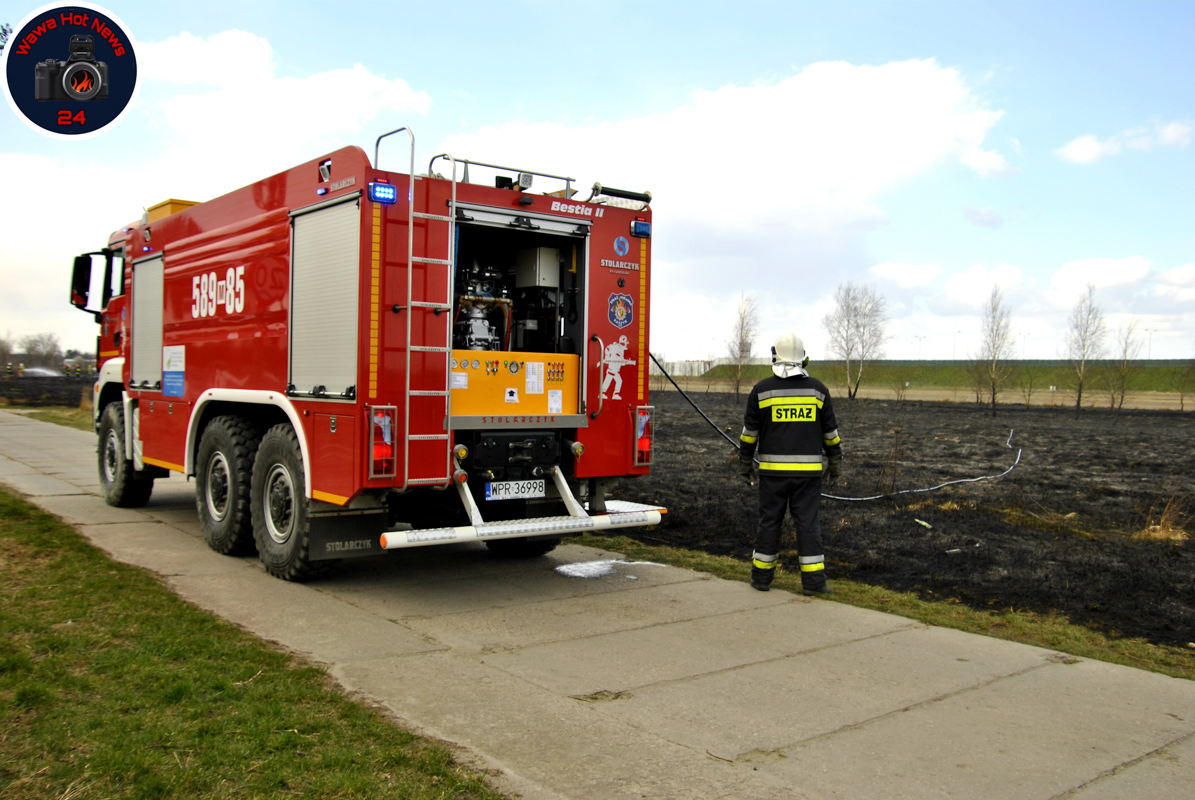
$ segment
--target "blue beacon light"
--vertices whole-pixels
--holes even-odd
[[[630,232],[632,236],[642,238],[650,238],[651,234],[651,223],[641,219],[636,219],[631,222]]]
[[[370,182],[368,186],[368,191],[370,200],[380,203],[389,204],[394,204],[397,200],[397,187],[392,184],[378,181],[380,182]]]

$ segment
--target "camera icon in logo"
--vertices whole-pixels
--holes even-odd
[[[94,53],[95,48],[93,37],[89,35],[71,35],[69,47],[70,54],[66,61],[51,59],[36,64],[34,96],[36,101],[59,101],[66,100],[85,101],[106,99],[109,93],[107,64],[96,60]]]

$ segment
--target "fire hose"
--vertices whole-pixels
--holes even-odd
[[[902,495],[934,492],[953,485],[997,480],[1011,473],[1019,464],[1023,450],[1018,447],[1014,463],[999,474],[951,480],[931,487],[908,489],[864,497],[839,496],[823,492],[821,496],[827,499],[850,502],[874,501],[896,497]],[[701,417],[737,450],[739,445],[715,423],[705,413],[676,382],[655,357],[654,354],[650,354],[651,359],[660,371]],[[1015,431],[1011,430],[1005,446],[1012,450],[1011,442]]]

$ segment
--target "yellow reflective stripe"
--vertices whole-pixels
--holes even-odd
[[[740,440],[745,443],[755,443],[759,440],[757,436],[749,436],[745,434],[740,436]]]
[[[841,440],[840,437],[836,436],[832,439],[824,440],[824,444],[827,446],[833,446],[839,444]]]
[[[794,406],[813,405],[820,409],[825,405],[823,401],[815,397],[773,397],[759,402],[759,407],[762,408],[773,406]]]
[[[814,564],[804,564],[800,565],[800,572],[811,572],[824,570],[824,563],[818,563]]]
[[[754,558],[753,563],[754,567],[765,570],[772,569],[776,567],[776,562],[764,562]]]
[[[820,461],[812,463],[787,463],[761,462],[759,466],[760,470],[789,471],[822,471],[822,463]]]

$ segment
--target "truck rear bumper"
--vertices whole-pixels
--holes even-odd
[[[536,537],[573,535],[583,533],[622,528],[658,525],[667,509],[660,507],[615,500],[606,500],[606,513],[589,516],[560,516],[489,522],[466,526],[402,531],[389,531],[381,536],[380,546],[387,550],[456,542],[481,541],[531,536]]]

